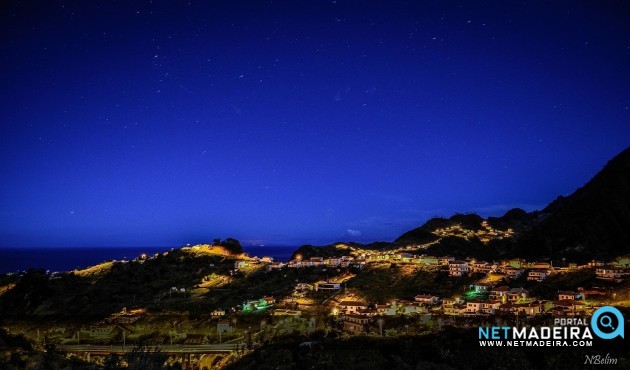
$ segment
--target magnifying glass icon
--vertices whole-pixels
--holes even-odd
[[[604,327],[611,328],[609,329],[615,330],[613,326],[612,325],[612,321],[611,317],[607,316],[602,316],[599,321],[600,325]]]

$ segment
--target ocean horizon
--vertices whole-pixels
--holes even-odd
[[[68,271],[85,268],[105,261],[114,260],[133,259],[144,253],[148,254],[161,253],[177,248],[169,247],[21,247],[0,247],[0,274],[23,271],[30,269],[43,269],[53,271]],[[270,256],[279,261],[288,261],[293,253],[298,247],[292,246],[244,246],[244,251],[251,256]]]

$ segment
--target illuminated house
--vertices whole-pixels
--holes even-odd
[[[313,285],[306,283],[297,283],[295,289],[296,291],[305,290],[312,290],[314,289]]]
[[[524,259],[514,258],[515,259],[508,260],[506,264],[511,267],[513,268],[517,268],[518,269],[523,267],[526,265],[526,261]]]
[[[509,267],[503,270],[507,278],[514,279],[516,279],[522,275],[524,271],[524,269]]]
[[[579,290],[578,291],[585,299],[590,296],[605,296],[606,294],[606,289],[604,288],[593,287],[589,289],[585,289],[581,287],[577,289]]]
[[[368,332],[369,328],[369,323],[373,320],[369,317],[362,316],[350,314],[343,317],[343,330],[352,333],[361,333]]]
[[[211,316],[214,317],[218,317],[223,316],[225,315],[225,311],[222,309],[218,308],[211,312]]]
[[[466,313],[467,311],[467,306],[464,304],[453,304],[455,305],[451,305],[443,307],[444,314],[449,315],[461,315]]]
[[[535,316],[543,313],[545,308],[542,301],[532,301],[534,302],[522,303],[513,303],[511,302],[500,305],[499,310],[500,312],[521,315]]]
[[[603,261],[593,260],[587,264],[587,266],[592,268],[594,267],[598,267],[605,266],[605,263]]]
[[[470,314],[479,313],[481,313],[482,307],[483,302],[485,301],[476,299],[466,302],[466,312]]]
[[[378,315],[378,310],[376,309],[366,308],[368,309],[360,309],[358,310],[358,314],[362,316],[367,316],[372,317]]]
[[[393,257],[395,261],[405,263],[409,263],[412,261],[413,257],[414,256],[408,253],[398,253],[393,255]]]
[[[448,263],[449,269],[449,276],[454,277],[458,277],[467,276],[470,270],[469,266],[467,263],[460,261],[451,261]]]
[[[275,303],[275,299],[271,297],[267,297],[257,300],[250,300],[243,303],[242,307],[242,311],[245,312],[250,312],[258,310],[262,310],[268,308],[274,304]]]
[[[499,309],[501,302],[497,301],[487,300],[489,301],[475,299],[477,300],[471,300],[466,303],[466,313],[471,314],[494,314],[495,311]]]
[[[357,314],[360,310],[364,310],[368,308],[368,306],[366,303],[358,301],[341,301],[338,305],[340,312],[344,314]]]
[[[324,292],[329,292],[338,291],[342,288],[340,283],[330,282],[318,282],[316,283],[315,284],[315,291]]]
[[[533,270],[528,273],[527,281],[535,281],[540,282],[544,280],[545,278],[549,276],[549,271],[545,270]]]
[[[501,303],[502,302],[496,301],[486,301],[481,303],[481,312],[487,314],[494,314],[498,309]]]
[[[535,269],[544,269],[546,270],[551,268],[551,267],[550,263],[544,262],[534,262],[530,267],[530,268]]]
[[[405,300],[396,300],[394,305],[399,312],[404,315],[419,314],[428,312],[427,308],[422,304],[418,302],[409,301]]]
[[[581,302],[573,300],[561,300],[553,302],[553,307],[552,312],[554,316],[563,317],[582,316],[585,312],[585,304]]]
[[[496,287],[491,289],[489,297],[492,300],[496,300],[506,302],[507,300],[507,295],[510,290],[511,289],[507,286],[499,286],[501,287]]]
[[[494,265],[484,261],[476,261],[471,263],[471,269],[473,273],[481,273],[486,274],[496,270],[496,265]]]
[[[491,290],[492,286],[491,284],[487,283],[475,283],[470,286],[470,288],[474,290],[476,294],[477,293],[479,294],[483,293],[486,293]]]
[[[438,303],[439,299],[439,297],[429,294],[419,294],[414,297],[414,301],[418,302],[419,303],[430,305],[434,305]]]
[[[596,269],[596,275],[597,279],[615,282],[619,282],[623,281],[626,277],[630,275],[630,271],[627,269],[621,267],[605,266]]]
[[[572,292],[559,292],[558,295],[558,300],[562,301],[563,300],[578,300],[582,298],[582,296],[580,293]]]
[[[436,266],[440,263],[439,262],[438,258],[433,256],[422,255],[417,258],[416,259],[418,264],[428,266]]]
[[[521,299],[526,299],[528,296],[529,292],[526,290],[522,288],[511,288],[507,293],[507,300],[511,302],[515,302]]]
[[[455,297],[457,298],[446,298],[442,299],[442,306],[445,307],[451,305],[460,304],[463,302],[461,298]]]
[[[297,260],[294,260],[287,262],[286,266],[289,268],[298,268],[303,267],[302,261]]]

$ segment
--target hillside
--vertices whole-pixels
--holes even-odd
[[[395,240],[394,245],[424,244],[433,241],[438,242],[423,251],[429,254],[462,257],[467,256],[488,259],[507,257],[517,257],[535,259],[569,260],[579,262],[595,259],[606,259],[630,253],[630,147],[614,158],[589,182],[567,197],[560,197],[541,211],[528,212],[514,208],[501,217],[490,217],[486,220],[477,215],[456,215],[450,218],[433,218],[420,227],[405,233]],[[513,231],[513,237],[494,238],[482,244],[478,237],[483,231],[482,224],[484,220],[489,228],[504,231],[509,229]],[[444,229],[455,229],[446,236]]]
[[[173,304],[181,304],[199,296],[199,303],[210,303],[202,296],[213,286],[233,284],[237,281],[245,278],[244,272],[231,277],[230,271],[236,260],[249,259],[245,255],[232,253],[228,248],[221,246],[200,245],[173,250],[153,256],[140,257],[131,261],[107,261],[82,270],[77,270],[53,276],[42,270],[29,270],[2,295],[2,312],[4,316],[59,317],[102,317],[118,311],[123,307],[142,307],[167,308]],[[177,288],[177,292],[171,293],[172,288]],[[253,267],[251,272],[256,273]]]
[[[573,260],[605,259],[630,253],[630,147],[614,158],[588,183],[567,197],[559,197],[542,211],[543,216],[542,221],[520,237],[512,253],[524,257],[536,257],[565,258]]]

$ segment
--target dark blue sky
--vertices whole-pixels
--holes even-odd
[[[364,241],[389,240],[435,216],[467,211],[496,216],[515,206],[530,210],[542,208],[559,194],[569,194],[590,179],[612,157],[630,144],[630,8],[625,1],[505,2],[384,2],[336,1],[238,2],[97,2],[3,2],[0,23],[0,65],[2,72],[0,111],[0,246],[109,246],[178,245],[231,236],[246,242],[293,245],[348,240]]]

